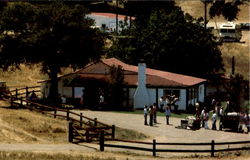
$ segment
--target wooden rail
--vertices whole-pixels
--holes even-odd
[[[105,140],[104,134],[105,133],[101,132],[101,136],[99,142],[100,147],[100,151],[104,151],[104,148],[107,147],[117,148],[128,149],[136,150],[147,151],[152,152],[152,155],[155,156],[157,152],[186,152],[193,153],[200,152],[207,153],[211,153],[211,157],[213,157],[215,156],[215,152],[234,151],[245,150],[249,150],[250,148],[250,147],[232,148],[215,149],[216,146],[219,145],[224,145],[243,144],[250,144],[250,141],[227,142],[221,142],[215,143],[215,141],[213,140],[209,143],[164,143],[156,142],[155,138],[152,143],[150,142],[146,142],[127,140],[113,139],[113,141],[123,142],[128,143],[139,144],[143,144],[147,146],[151,146],[151,148],[142,147],[127,145],[107,144],[105,142],[106,138]],[[166,145],[185,146],[210,146],[210,149],[197,149],[199,150],[191,149],[155,149],[160,145]]]
[[[40,86],[36,86],[28,87],[27,85],[27,87],[12,89],[14,90],[10,90],[10,93],[13,97],[18,98],[22,97],[26,97],[26,99],[27,99],[30,93],[34,91],[34,92],[38,93],[42,92],[40,90]]]
[[[109,137],[114,138],[115,132],[115,125],[111,126],[107,124],[103,123],[99,121],[95,118],[93,119],[82,115],[82,113],[79,114],[71,111],[67,109],[64,109],[41,104],[33,101],[27,100],[28,94],[30,93],[28,89],[32,89],[40,87],[41,86],[36,86],[32,87],[29,87],[21,88],[9,91],[12,93],[10,94],[7,100],[9,100],[11,104],[11,106],[22,107],[23,107],[39,112],[43,114],[47,114],[52,116],[55,118],[60,117],[70,121],[69,126],[69,132],[68,134],[69,138],[69,142],[73,142],[74,139],[79,141],[77,142],[80,142],[85,141],[90,142],[93,140],[98,140],[100,137],[100,132],[103,130],[107,138]],[[40,92],[40,90],[35,90],[35,92]],[[22,95],[27,95],[23,98]]]

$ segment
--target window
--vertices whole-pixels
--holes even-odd
[[[176,95],[174,96],[180,98],[180,90],[175,90],[165,89],[164,91],[164,95],[162,95],[166,97],[168,95]]]
[[[173,95],[174,95],[179,98],[180,96],[180,90],[173,90]]]

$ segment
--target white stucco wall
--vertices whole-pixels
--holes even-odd
[[[81,98],[83,95],[83,91],[84,87],[74,87],[74,98]]]
[[[163,96],[163,88],[158,88],[158,101],[159,99],[159,98]]]
[[[154,104],[152,103],[156,103],[156,89],[154,88],[148,88],[147,91],[148,91],[149,99],[149,104],[152,105]]]
[[[203,102],[204,102],[205,98],[205,84],[201,84],[200,86],[199,84],[198,90],[199,94],[199,98],[198,101]]]
[[[180,94],[179,101],[177,101],[178,109],[179,110],[186,110],[186,106],[187,108],[186,103],[186,96],[187,92],[186,89],[180,89]]]
[[[69,98],[72,97],[72,87],[63,87],[62,92],[61,96],[62,95],[63,97],[63,95]]]
[[[179,107],[178,106],[178,110],[186,110],[186,96],[187,92],[186,89],[179,89],[180,91],[180,95],[179,99],[180,99],[177,103]],[[149,105],[153,105],[151,104],[156,103],[156,92],[156,88],[148,88],[147,91],[148,91],[149,99]],[[133,105],[133,96],[135,92],[136,89],[134,88],[130,88],[129,91],[129,104],[132,105]],[[168,88],[158,88],[158,97],[157,101],[158,100],[163,96],[164,89],[170,89]]]

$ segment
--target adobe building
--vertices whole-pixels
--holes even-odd
[[[59,77],[58,87],[59,89],[59,94],[67,97],[67,100],[77,99],[79,100],[82,96],[86,94],[86,99],[91,101],[90,105],[97,105],[93,102],[98,102],[98,98],[101,90],[105,91],[105,87],[109,80],[110,76],[109,71],[112,66],[119,66],[123,69],[124,77],[124,85],[123,89],[126,97],[123,103],[124,107],[132,108],[136,109],[141,108],[145,105],[151,105],[154,103],[158,104],[160,97],[168,95],[174,95],[179,98],[178,105],[178,110],[182,110],[185,111],[190,104],[194,106],[196,102],[204,102],[206,90],[206,79],[203,79],[185,75],[168,72],[154,69],[147,68],[145,63],[140,63],[136,66],[127,64],[115,58],[109,58],[107,59],[103,59],[96,63],[89,64],[83,68],[76,72]],[[46,81],[40,82],[43,95],[44,98],[48,97],[50,84],[50,80]],[[108,94],[104,91],[104,97]]]

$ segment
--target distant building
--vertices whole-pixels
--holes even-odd
[[[87,17],[91,18],[95,20],[95,26],[92,27],[98,28],[103,31],[108,32],[115,32],[116,28],[116,14],[110,13],[100,13],[92,12],[92,13],[87,15]],[[126,18],[126,16],[124,15],[118,15],[118,30],[120,31],[121,29],[119,25],[120,22],[124,22]],[[129,16],[128,19],[128,24],[130,23],[129,20]],[[134,17],[130,18],[133,20],[134,20]]]
[[[113,65],[117,66],[121,66],[124,72],[124,80],[125,84],[124,88],[126,99],[123,103],[124,107],[141,108],[145,105],[150,105],[154,103],[158,103],[160,97],[168,95],[174,95],[179,98],[178,105],[178,110],[186,110],[190,104],[195,105],[196,102],[204,102],[205,96],[205,86],[206,80],[204,79],[174,73],[147,68],[145,63],[140,63],[136,66],[127,64],[115,58],[110,58],[108,59],[103,59],[97,63],[90,64],[78,71],[74,73],[69,74],[59,77],[59,81],[58,86],[60,95],[63,95],[70,99],[78,99],[82,96],[83,92],[87,95],[87,101],[98,102],[99,90],[103,88],[108,81],[109,75],[109,70]],[[43,95],[45,98],[49,95],[50,80],[41,82]],[[91,105],[95,105],[94,103]]]

